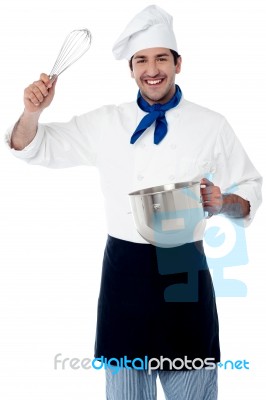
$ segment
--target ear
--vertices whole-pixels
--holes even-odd
[[[134,78],[134,74],[133,70],[130,69],[131,78],[133,78],[134,80],[135,76]]]
[[[177,60],[177,63],[175,67],[175,73],[178,74],[179,74],[181,70],[182,58],[180,55]]]

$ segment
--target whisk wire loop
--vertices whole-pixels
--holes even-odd
[[[82,29],[78,30],[74,30],[68,34],[61,48],[57,58],[53,67],[49,75],[50,78],[53,79],[53,77],[58,76],[73,64],[79,59],[87,52],[90,47],[91,43],[91,32],[87,29]]]

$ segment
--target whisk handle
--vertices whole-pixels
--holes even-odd
[[[58,75],[54,74],[53,75],[49,75],[51,85],[52,84],[53,84],[56,79],[57,79]]]

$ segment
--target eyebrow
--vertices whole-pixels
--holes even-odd
[[[154,56],[154,58],[165,57],[169,57],[170,55],[166,53],[160,53],[162,54],[158,54]],[[138,56],[134,56],[133,59],[144,59],[148,57],[144,55],[136,55]]]

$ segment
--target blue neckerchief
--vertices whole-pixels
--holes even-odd
[[[130,142],[133,145],[136,141],[148,127],[149,127],[156,121],[155,125],[154,138],[154,144],[159,144],[164,137],[166,136],[167,132],[167,122],[165,117],[165,113],[170,109],[178,105],[182,96],[182,92],[178,85],[176,85],[176,90],[175,94],[171,99],[171,100],[164,104],[157,103],[151,106],[146,100],[144,100],[140,92],[138,92],[137,101],[138,106],[144,111],[149,113],[143,117],[132,136]]]

